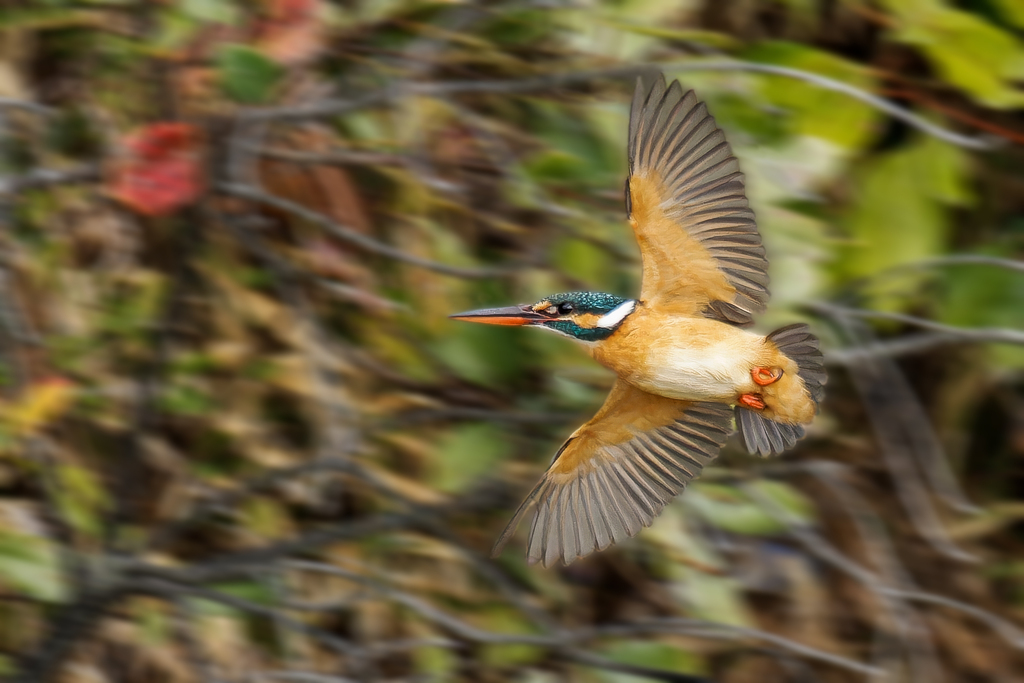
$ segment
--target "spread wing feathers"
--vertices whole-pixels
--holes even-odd
[[[767,261],[752,211],[745,196],[744,178],[724,134],[692,91],[684,94],[677,80],[667,87],[662,75],[647,92],[638,81],[631,109],[628,152],[630,168],[627,209],[641,248],[644,265],[642,299],[674,304],[695,316],[716,299],[740,307],[747,317],[763,312],[769,298]]]
[[[651,395],[619,380],[598,414],[574,433],[559,451],[547,472],[513,517],[496,544],[494,554],[499,554],[526,513],[535,506],[536,512],[529,534],[527,555],[529,562],[548,566],[559,560],[566,564],[638,533],[641,528],[649,526],[664,507],[713,459],[732,430],[731,410],[725,404],[679,401]]]

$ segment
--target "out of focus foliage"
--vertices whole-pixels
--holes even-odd
[[[1024,508],[1024,332],[1024,154],[1024,10],[1018,0],[647,0],[456,3],[391,0],[165,0],[34,0],[0,10],[0,645],[0,670],[27,681],[425,680],[450,681],[856,681],[872,675],[912,681],[1006,681],[1024,676]],[[779,461],[757,461],[730,445],[719,462],[638,538],[561,570],[527,567],[515,542],[497,561],[485,559],[492,540],[564,438],[601,403],[612,379],[565,338],[453,323],[445,316],[474,306],[514,303],[573,288],[635,294],[640,266],[621,202],[628,105],[635,77],[660,70],[698,91],[725,130],[741,163],[772,265],[773,304],[762,329],[809,318],[827,342],[833,377],[822,413],[807,440]],[[973,329],[974,344],[946,325]]]

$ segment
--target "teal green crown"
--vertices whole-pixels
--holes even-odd
[[[572,304],[577,312],[598,314],[602,315],[613,310],[628,299],[611,294],[598,292],[565,292],[551,295],[543,299],[555,305],[566,303]]]
[[[602,315],[607,314],[630,299],[611,294],[598,292],[565,292],[551,295],[542,300],[560,308],[568,305],[572,307],[572,312]],[[572,319],[560,319],[539,323],[545,327],[552,329],[581,341],[592,342],[601,341],[607,338],[617,329],[617,325],[609,328],[603,327],[586,328],[579,325]]]

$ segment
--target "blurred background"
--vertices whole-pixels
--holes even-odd
[[[470,3],[405,0],[32,0],[3,3],[0,22],[0,671],[7,680],[89,683],[283,681],[686,682],[1011,681],[1024,679],[1024,202],[1024,5],[1018,0],[513,0]],[[526,302],[565,289],[637,294],[640,261],[622,206],[628,107],[636,77],[664,71],[707,101],[738,155],[771,262],[773,301],[761,332],[803,319],[822,337],[831,376],[822,413],[797,449],[771,461],[748,456],[734,437],[715,464],[638,537],[567,567],[545,569],[525,564],[521,535],[494,561],[489,547],[566,436],[598,409],[613,379],[568,339],[529,331],[454,323],[445,316],[468,308]]]

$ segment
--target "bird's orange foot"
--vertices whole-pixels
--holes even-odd
[[[760,386],[766,386],[777,382],[783,375],[783,369],[779,367],[771,367],[771,368],[755,366],[751,371],[751,375],[754,382]]]
[[[758,394],[742,394],[739,398],[738,402],[744,406],[756,410],[763,410],[766,406],[762,397]]]

